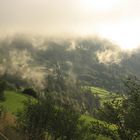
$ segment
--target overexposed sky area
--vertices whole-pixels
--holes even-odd
[[[104,37],[113,41],[119,45],[123,48],[134,48],[140,45],[140,0],[0,0],[0,34],[9,34],[18,32],[19,33],[34,33],[55,35],[68,34],[79,35],[83,36],[90,35],[96,35]]]

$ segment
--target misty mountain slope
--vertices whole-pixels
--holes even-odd
[[[74,78],[81,81],[85,85],[96,86],[104,88],[110,90],[118,92],[118,91],[122,90],[123,86],[123,81],[127,76],[131,75],[135,75],[140,77],[140,70],[139,72],[140,64],[140,50],[133,51],[131,55],[125,52],[121,51],[119,47],[106,40],[101,39],[97,38],[83,38],[57,39],[38,37],[39,38],[32,37],[16,36],[8,37],[0,41],[0,71],[1,75],[7,75],[7,81],[9,77],[16,77],[21,81],[26,81],[27,85],[36,86],[34,87],[43,89],[46,85],[46,80],[49,74],[54,74],[58,67],[63,73],[64,75],[67,74],[71,75]],[[14,82],[17,80],[13,80],[13,84]]]

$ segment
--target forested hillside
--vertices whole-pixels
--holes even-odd
[[[19,140],[90,140],[96,139],[97,140],[104,140],[134,140],[138,139],[140,135],[139,124],[139,103],[140,98],[139,93],[140,82],[138,78],[140,78],[139,66],[140,56],[139,58],[140,50],[136,50],[127,52],[123,51],[117,46],[106,40],[98,38],[71,38],[67,39],[55,38],[34,37],[15,36],[11,37],[8,37],[0,41],[0,137],[13,140],[16,138]]]
[[[139,65],[140,57],[140,53],[139,49],[134,51],[126,52],[122,51],[119,47],[106,40],[98,38],[69,38],[65,39],[57,38],[31,37],[25,37],[22,35],[17,36],[9,37],[0,40],[0,72],[4,79],[6,79],[11,83],[17,86],[17,87],[22,86],[24,87],[31,86],[42,89],[46,86],[48,77],[53,74],[54,74],[60,70],[63,76],[71,75],[72,80],[78,80],[85,85],[96,86],[101,87],[107,89],[111,91],[120,92],[123,88],[123,80],[125,80],[127,76],[134,75],[140,78],[140,71],[139,73],[140,63]]]

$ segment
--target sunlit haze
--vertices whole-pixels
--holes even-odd
[[[139,29],[140,21],[140,0],[0,0],[0,31],[1,35],[5,34],[22,33],[26,33],[56,35],[60,35],[64,34],[86,36],[86,35],[93,36],[100,36],[106,38],[110,40],[124,49],[130,49],[138,47],[140,44],[140,38],[139,40],[140,32],[140,27]]]

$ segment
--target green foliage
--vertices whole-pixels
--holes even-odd
[[[6,87],[6,82],[2,80],[0,82],[0,99],[2,102],[5,98],[4,93],[4,91]]]
[[[4,110],[4,108],[1,104],[0,106],[0,117],[1,117]]]
[[[73,105],[84,113],[88,113],[93,115],[94,114],[94,110],[100,107],[100,103],[98,95],[95,95],[92,93],[90,88],[82,88],[81,84],[77,81],[71,78],[71,75],[65,74],[66,72],[63,71],[60,66],[57,65],[57,69],[54,75],[50,75],[48,76],[48,80],[46,88],[46,94],[50,93],[54,95],[56,99],[65,102],[71,102]]]
[[[62,106],[61,107],[61,108],[56,110],[55,114],[52,116],[52,120],[53,120],[51,124],[50,129],[47,130],[51,133],[51,135],[55,137],[55,139],[58,139],[59,138],[63,140],[78,139],[76,140],[80,139],[80,133],[79,135],[78,125],[80,121],[79,122],[80,114],[75,111],[70,105],[64,105]]]
[[[36,104],[29,100],[30,101],[25,102],[25,106],[23,111],[18,112],[17,117],[17,127],[19,131],[24,133],[26,136],[28,140],[43,140],[45,136],[44,130],[45,131],[46,129],[46,125],[48,117],[48,111],[47,113],[45,107],[49,107],[48,108],[51,106],[47,106],[43,107],[45,106],[39,102]]]
[[[37,98],[37,92],[32,88],[26,88],[21,92],[25,94],[26,94],[35,98]]]
[[[140,137],[140,95],[140,84],[137,79],[133,80],[134,79],[128,79],[126,82],[127,87],[128,89],[127,91],[128,95],[122,99],[120,100],[115,100],[105,103],[103,108],[100,110],[98,115],[99,119],[103,120],[108,123],[106,124],[108,125],[104,125],[97,122],[98,123],[92,123],[92,132],[97,134],[101,134],[107,136],[107,135],[113,139],[117,139],[126,140],[124,139],[131,140],[135,140]],[[111,124],[114,124],[116,127],[115,126],[114,130],[110,130],[109,128]]]
[[[80,140],[83,135],[81,135],[79,130],[83,131],[82,130],[82,129],[83,128],[79,129],[80,122],[81,124],[83,122],[79,120],[80,116],[80,115],[70,104],[60,103],[62,104],[57,104],[57,103],[53,97],[49,95],[46,95],[48,96],[44,99],[39,100],[37,103],[32,103],[34,102],[29,101],[25,103],[25,106],[23,111],[18,112],[17,117],[17,125],[18,129],[22,131],[27,137],[27,139],[32,140],[41,140],[45,139],[46,133],[52,137],[56,140],[57,139],[68,140],[72,139],[73,140]]]
[[[106,137],[108,137],[112,139],[113,140],[118,140],[119,139],[117,134],[116,130],[110,129],[109,127],[111,126],[109,124],[104,122],[105,123],[101,123],[98,121],[93,121],[95,122],[91,122],[91,126],[92,124],[90,132],[91,130],[92,133],[98,135],[96,136],[102,135]]]
[[[111,92],[105,89],[97,87],[92,87],[94,86],[90,87],[91,86],[87,87],[90,88],[92,93],[95,95],[97,95],[100,99],[101,105],[106,102],[114,99],[120,99],[123,97],[121,95],[114,92]]]
[[[96,94],[93,93],[90,88],[83,88],[85,89],[81,90],[81,94],[79,95],[77,95],[78,101],[80,105],[81,102],[81,107],[83,103],[84,105],[83,109],[86,111],[83,113],[89,113],[90,115],[94,115],[95,114],[95,110],[100,108],[100,97]]]

